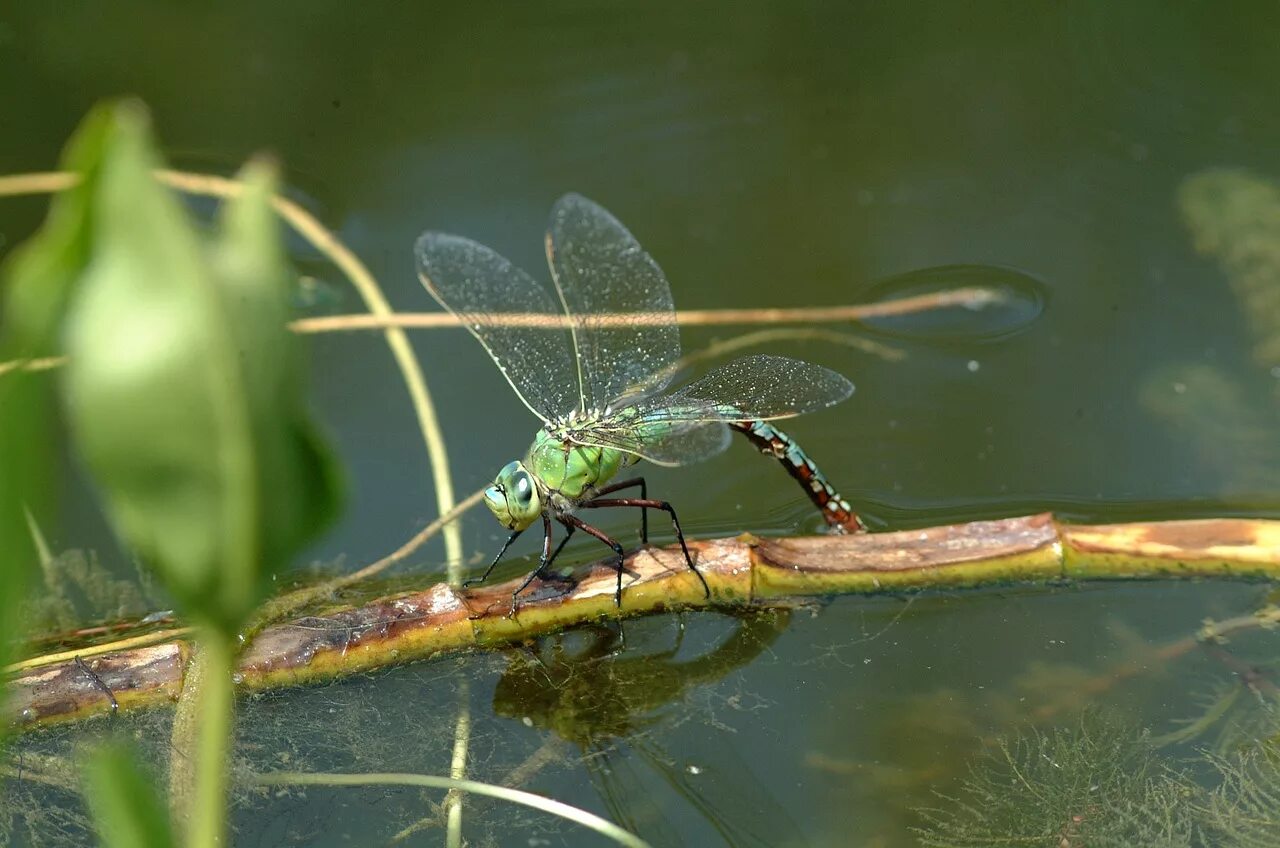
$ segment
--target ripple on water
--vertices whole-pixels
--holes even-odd
[[[897,315],[887,315],[865,319],[866,326],[888,336],[927,341],[987,341],[1004,338],[1021,332],[1037,320],[1047,306],[1049,289],[1045,283],[1023,272],[1005,267],[985,265],[947,265],[917,270],[885,279],[872,287],[867,303],[877,303],[968,288],[986,289],[993,293],[994,297],[976,300],[972,305],[957,305]]]

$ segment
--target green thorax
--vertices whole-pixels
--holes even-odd
[[[609,481],[623,467],[632,463],[636,457],[615,449],[573,444],[543,428],[537,434],[525,458],[525,466],[547,489],[572,501],[590,497],[594,490]]]

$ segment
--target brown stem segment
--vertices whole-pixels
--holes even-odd
[[[337,677],[462,650],[505,645],[608,616],[638,615],[682,608],[738,609],[815,596],[1077,580],[1181,578],[1280,579],[1280,520],[1220,519],[1086,526],[1060,525],[1049,513],[1031,516],[886,533],[823,536],[764,540],[749,536],[687,543],[711,589],[708,599],[677,546],[636,551],[627,558],[626,604],[620,612],[615,606],[616,555],[583,568],[573,583],[542,582],[521,597],[518,617],[508,617],[510,594],[516,583],[458,591],[442,584],[352,608],[264,627],[240,656],[236,680],[245,691],[330,681]],[[70,720],[111,711],[104,690],[68,657],[49,664],[27,666],[10,679],[8,704],[17,723],[27,725]],[[123,710],[173,701],[181,687],[188,649],[184,640],[95,655],[92,668]]]

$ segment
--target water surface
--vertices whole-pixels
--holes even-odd
[[[464,233],[541,275],[544,216],[557,195],[578,190],[612,209],[665,268],[679,307],[818,306],[872,301],[922,269],[981,267],[1035,281],[1044,299],[1019,331],[946,321],[875,327],[873,336],[907,354],[897,362],[824,341],[772,341],[770,351],[801,356],[848,374],[859,386],[853,400],[788,428],[877,527],[908,527],[1054,509],[1077,519],[1110,521],[1210,514],[1275,514],[1278,418],[1265,315],[1189,226],[1206,219],[1188,207],[1187,182],[1229,167],[1263,188],[1280,181],[1277,27],[1270,5],[1073,4],[1050,10],[983,4],[594,5],[562,1],[534,6],[168,5],[137,3],[0,9],[0,170],[46,170],[86,108],[104,96],[133,92],[148,103],[175,166],[229,174],[249,153],[269,149],[284,163],[291,188],[369,264],[399,311],[436,309],[413,275],[411,243],[424,228]],[[473,655],[253,701],[243,710],[241,758],[253,767],[446,773],[461,682],[473,716],[470,773],[495,782],[516,773],[522,786],[616,818],[659,844],[913,846],[918,806],[941,806],[982,744],[1026,726],[1074,726],[1089,705],[1162,735],[1204,708],[1198,695],[1232,683],[1230,670],[1198,654],[1157,661],[1150,650],[1261,603],[1258,586],[1151,583],[842,599],[757,621],[693,613],[628,624],[625,651],[612,631],[578,633],[526,653]],[[435,515],[431,477],[411,410],[383,342],[373,333],[316,338],[314,398],[351,474],[350,510],[308,559],[352,569],[393,549]],[[412,334],[437,401],[457,490],[469,493],[524,450],[536,425],[475,343],[460,329]],[[743,444],[696,470],[649,469],[650,489],[676,504],[691,535],[810,531],[816,525],[792,483]],[[314,790],[238,798],[238,845],[381,844],[432,809],[417,790]],[[475,845],[598,845],[594,838],[545,817],[479,800],[466,809],[466,835]],[[66,466],[63,523],[48,530],[56,548],[89,548],[128,571],[73,463]],[[22,821],[52,821],[30,843],[84,842],[71,795],[11,784],[6,805]],[[0,200],[0,251],[33,231],[41,201]],[[360,308],[336,272],[299,247],[298,263],[343,300],[307,300],[318,312]],[[501,530],[480,513],[463,525],[464,550],[478,559],[497,549]],[[407,566],[424,584],[440,573],[444,547],[435,542]],[[1096,688],[1091,682],[1135,656],[1147,664],[1135,678]],[[682,338],[691,352],[738,331],[690,327]],[[128,718],[162,750],[165,717]],[[535,543],[523,539],[507,575],[527,569]],[[27,744],[63,749],[77,738],[65,731]],[[586,539],[569,549],[583,559],[598,553]],[[436,824],[412,844],[443,841]],[[625,517],[605,526],[629,534]]]

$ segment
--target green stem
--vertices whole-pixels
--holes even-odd
[[[232,680],[234,653],[232,642],[221,633],[206,631],[206,638],[200,645],[201,672],[194,777],[195,781],[186,842],[190,848],[214,848],[225,844],[228,768],[234,713],[234,693]]]

